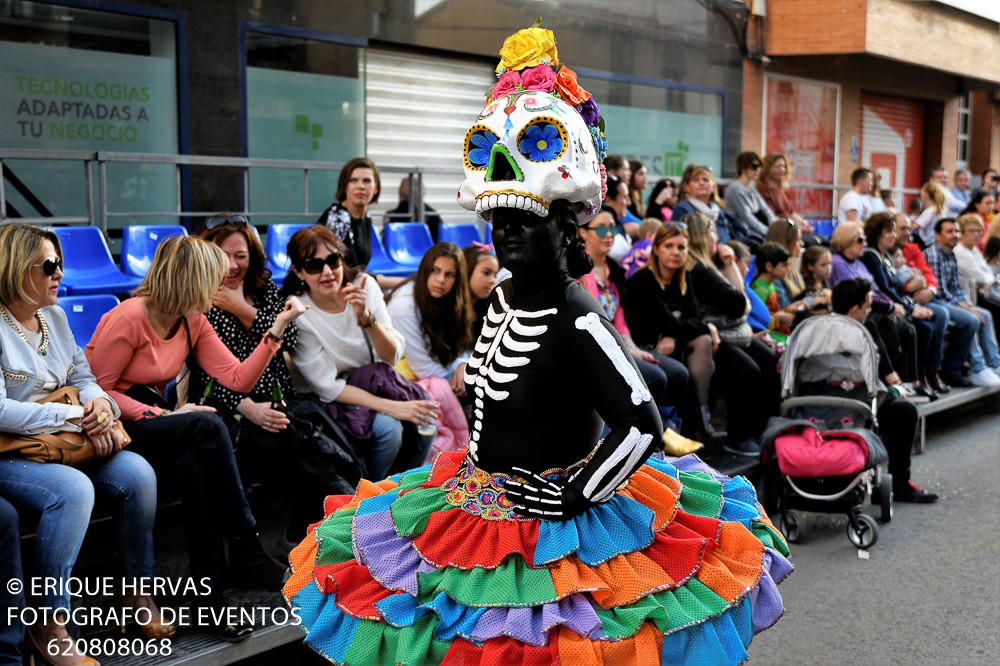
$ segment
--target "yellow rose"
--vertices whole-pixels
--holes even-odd
[[[520,30],[507,38],[499,52],[501,61],[497,68],[497,73],[501,70],[518,70],[539,65],[544,61],[553,64],[558,61],[557,50],[553,32],[547,29],[533,27]]]

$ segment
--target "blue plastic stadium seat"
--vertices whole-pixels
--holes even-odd
[[[309,224],[274,224],[267,227],[266,246],[265,253],[267,257],[266,267],[272,272],[271,278],[280,289],[291,265],[291,261],[287,254],[287,245],[292,236],[298,231],[313,226]]]
[[[384,275],[392,277],[406,277],[415,272],[416,266],[404,266],[396,263],[389,258],[377,232],[373,226],[372,231],[372,247],[371,258],[366,269],[367,272],[373,275]]]
[[[837,219],[818,219],[812,221],[814,232],[818,235],[828,239],[830,238],[837,223]]]
[[[187,235],[185,228],[179,225],[135,225],[126,227],[123,231],[121,251],[121,261],[122,269],[125,274],[140,277],[144,277],[150,268],[157,248],[160,242],[170,237]]]
[[[475,242],[482,242],[478,227],[475,223],[444,223],[439,226],[438,237],[439,242],[452,242],[460,248],[463,248]]]
[[[102,316],[119,304],[119,300],[115,296],[107,294],[98,295],[82,296],[60,298],[58,304],[65,311],[76,342],[81,348],[85,347],[90,340]]]
[[[53,229],[61,242],[64,258],[64,274],[63,283],[71,296],[101,294],[125,294],[137,287],[141,281],[139,277],[123,274],[116,266],[104,237],[97,227],[63,227]]]
[[[383,232],[386,251],[389,258],[396,263],[416,269],[424,253],[434,244],[428,227],[421,223],[387,223]]]

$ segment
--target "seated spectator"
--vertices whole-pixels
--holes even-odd
[[[973,305],[961,287],[957,262],[954,251],[959,241],[958,225],[952,218],[944,218],[935,223],[935,243],[924,252],[928,264],[934,272],[938,283],[938,290],[934,299],[947,307],[951,324],[955,327],[941,364],[941,376],[951,386],[1000,386],[1000,376],[994,368],[1000,369],[1000,351],[998,351],[990,313]],[[971,366],[969,380],[962,376],[964,362],[968,358]]]
[[[657,232],[662,225],[659,219],[646,218],[640,226],[638,239],[633,243],[631,252],[621,261],[621,265],[625,272],[626,279],[630,277],[639,269],[645,267],[648,263],[653,240]]]
[[[639,232],[640,220],[632,216],[627,207],[629,202],[627,183],[612,175],[607,176],[607,193],[604,199],[603,206],[614,212],[618,224],[622,227],[615,235],[613,248],[610,256],[617,261],[621,261],[631,251],[633,238],[637,237]]]
[[[789,253],[788,268],[784,277],[774,283],[777,288],[780,306],[785,310],[794,313],[828,305],[827,295],[822,292],[809,294],[799,266],[803,245],[800,229],[794,221],[788,218],[775,220],[769,227],[764,241],[776,243]]]
[[[956,202],[962,206],[956,212],[953,208],[949,207],[949,212],[958,215],[962,215],[962,208],[966,207],[970,203],[971,195],[971,188],[970,184],[971,174],[967,169],[957,169],[953,177],[953,185],[950,191]]]
[[[795,211],[790,193],[790,186],[791,166],[786,156],[782,153],[773,152],[765,155],[762,159],[762,167],[757,177],[756,186],[770,210],[778,217],[790,218],[796,222],[803,234],[810,234],[814,231],[812,226]]]
[[[385,222],[411,222],[417,219],[415,213],[410,210],[409,194],[411,181],[410,177],[404,177],[400,183],[398,193],[398,203],[397,207],[385,213]],[[438,212],[427,203],[423,202],[424,215],[423,220],[430,230],[432,238],[436,240],[442,220]],[[422,202],[424,191],[422,179],[416,177],[420,183],[420,193]]]
[[[469,428],[459,399],[466,396],[465,377],[466,362],[471,355],[473,312],[464,256],[456,245],[444,241],[431,247],[424,255],[414,276],[393,292],[386,308],[396,329],[404,336],[406,352],[404,362],[413,377],[440,406],[437,434],[433,441],[431,455],[443,451],[457,451],[469,445]]]
[[[756,275],[750,287],[767,306],[771,316],[769,330],[771,337],[780,342],[785,342],[795,315],[786,311],[781,305],[777,287],[775,283],[787,274],[788,268],[789,252],[776,243],[766,242],[759,247],[756,256]]]
[[[926,491],[913,482],[910,476],[910,454],[918,418],[916,407],[910,402],[889,397],[878,406],[879,435],[889,455],[889,472],[892,476],[894,499],[898,501],[917,503],[931,503],[939,499],[936,494]],[[837,314],[847,316],[863,324],[871,310],[872,299],[870,283],[859,277],[840,281],[834,288],[832,296],[832,308]],[[880,377],[889,384],[900,382],[887,360],[877,332],[869,328],[878,351]]]
[[[720,341],[716,327],[700,321],[700,311],[692,289],[688,288],[686,270],[688,243],[681,226],[672,222],[662,227],[655,236],[649,264],[635,273],[626,283],[622,296],[626,322],[636,344],[642,348],[683,361],[687,368],[695,390],[699,411],[701,431],[708,437],[726,438],[726,433],[715,429],[711,422],[711,412],[708,405],[712,374],[714,370],[713,354]]]
[[[990,166],[981,173],[981,183],[980,187],[973,191],[973,198],[979,192],[986,192],[990,194],[995,198],[1000,194],[1000,172]]]
[[[736,156],[736,166],[738,177],[727,185],[725,196],[725,211],[730,223],[730,238],[746,243],[754,251],[762,243],[770,224],[775,221],[775,216],[762,197],[754,184],[762,165],[760,158],[755,152],[745,151]]]
[[[14,580],[25,581],[21,562],[21,540],[19,516],[15,508],[0,496],[0,577],[7,581]],[[0,663],[15,665],[22,665],[22,650],[25,625],[18,621],[5,621],[0,627]],[[25,597],[23,588],[12,588],[4,584],[0,592],[0,606],[20,615],[25,606]],[[43,644],[48,645],[48,641],[42,640]]]
[[[889,189],[880,189],[880,194],[882,205],[882,209],[895,215],[899,212],[896,206],[893,190]]]
[[[960,228],[959,242],[954,251],[959,270],[959,277],[966,289],[970,302],[989,312],[993,320],[994,335],[997,335],[996,327],[1000,318],[1000,304],[994,296],[1000,286],[996,274],[980,250],[978,245],[983,233],[983,223],[978,215],[968,214],[960,217],[957,221]]]
[[[715,326],[721,341],[715,353],[715,369],[713,380],[727,407],[727,439],[723,449],[735,454],[754,457],[760,454],[759,437],[771,416],[777,415],[780,384],[775,355],[770,347],[754,337],[746,318],[751,306],[745,294],[745,286],[732,249],[728,246],[718,244],[714,226],[705,216],[695,213],[684,217],[688,228],[689,248],[687,264],[688,284],[698,300],[702,320]],[[746,391],[747,386],[757,387],[755,391]]]
[[[883,191],[881,185],[881,176],[879,172],[875,170],[871,170],[873,181],[873,185],[870,193],[866,195],[867,207],[869,211],[869,216],[876,213],[886,211],[886,204],[884,200]],[[863,222],[868,216],[863,219],[859,220]]]
[[[801,256],[801,274],[805,288],[804,295],[813,298],[813,311],[818,313],[829,312],[829,299],[832,292],[830,288],[830,277],[832,270],[832,255],[829,249],[819,244],[806,249]]]
[[[227,256],[219,247],[196,237],[172,237],[160,243],[148,273],[132,297],[105,314],[85,350],[98,382],[117,402],[133,442],[130,449],[148,459],[159,474],[175,479],[181,493],[192,577],[210,579],[214,597],[202,600],[217,608],[222,602],[219,592],[226,581],[226,563],[223,553],[223,533],[230,539],[229,582],[250,583],[270,590],[280,584],[286,567],[270,556],[259,539],[257,524],[244,493],[228,428],[212,407],[188,403],[172,411],[162,396],[189,356],[224,387],[241,394],[251,391],[280,347],[286,327],[305,310],[297,300],[291,299],[260,339],[252,354],[241,363],[221,342],[204,314],[212,308],[212,298],[229,273]],[[237,640],[248,637],[251,626],[229,625],[219,629],[224,639]]]
[[[662,222],[667,222],[672,219],[673,209],[677,202],[677,194],[676,184],[673,179],[667,178],[661,178],[654,186],[647,201],[644,218],[657,218]]]
[[[298,402],[288,368],[281,354],[276,354],[269,362],[253,388],[248,392],[233,391],[222,385],[191,357],[188,361],[191,373],[187,396],[192,402],[209,391],[204,403],[217,409],[219,415],[225,420],[233,441],[241,471],[253,479],[266,479],[287,494],[289,505],[288,524],[285,531],[285,541],[297,543],[304,537],[308,526],[317,519],[327,495],[353,492],[361,470],[343,471],[338,458],[327,452],[308,450],[297,439],[286,413],[272,407],[276,395],[292,404]],[[228,258],[228,272],[222,284],[212,297],[213,306],[206,316],[217,336],[237,360],[244,361],[249,358],[285,307],[285,299],[270,278],[270,271],[266,268],[264,251],[253,227],[242,219],[234,221],[224,216],[214,216],[198,236],[221,248]],[[282,351],[293,353],[297,343],[297,325],[293,322],[284,327]]]
[[[604,158],[603,164],[607,175],[612,176],[627,184],[631,181],[631,164],[629,160],[622,155],[610,154]]]
[[[579,227],[579,233],[594,264],[592,271],[579,279],[580,284],[600,303],[605,313],[625,342],[658,407],[681,406],[688,381],[688,372],[682,363],[664,354],[640,349],[633,340],[626,322],[625,311],[620,296],[624,289],[626,277],[623,269],[608,256],[613,243],[612,239],[619,227],[615,222],[614,211],[604,208],[586,225]],[[659,227],[660,223],[653,221]]]
[[[114,504],[114,544],[101,544],[108,554],[118,552],[114,559],[124,580],[149,580],[155,571],[152,532],[156,503],[156,477],[147,462],[134,452],[121,450],[127,442],[113,426],[121,414],[118,405],[95,381],[87,360],[76,343],[65,313],[57,304],[58,287],[63,276],[63,253],[55,232],[26,224],[13,223],[0,227],[0,246],[5,250],[0,261],[0,337],[3,363],[3,388],[0,397],[0,431],[20,435],[80,432],[92,445],[98,457],[78,467],[28,460],[15,453],[0,454],[0,495],[3,509],[2,555],[5,593],[10,604],[23,606],[24,598],[6,580],[27,581],[18,573],[20,548],[16,514],[9,505],[39,518],[33,546],[33,571],[55,585],[45,585],[37,600],[47,612],[28,628],[28,649],[55,664],[94,663],[67,633],[66,624],[70,621],[72,570],[90,521],[95,495]],[[162,622],[153,597],[131,593],[122,601],[130,609],[147,608],[153,623],[143,632],[146,639],[165,639],[175,634],[173,625]],[[24,627],[6,615],[0,625],[0,657],[19,651]],[[38,401],[64,386],[77,388],[82,406]]]
[[[468,275],[468,280],[473,311],[474,315],[472,331],[472,338],[473,344],[480,335],[488,307],[489,297],[498,280],[500,266],[495,254],[491,252],[492,244],[475,243],[463,248],[463,252]]]
[[[773,349],[773,341],[767,334],[771,321],[771,316],[767,306],[754,291],[748,289],[744,292],[750,304],[751,308],[748,314],[748,321],[757,338]],[[725,244],[733,250],[736,265],[746,286],[750,265],[753,256],[748,248],[743,242],[731,240]]]
[[[838,208],[838,217],[840,224],[847,222],[860,222],[868,217],[872,212],[868,198],[874,186],[874,173],[868,168],[858,168],[853,171],[851,175],[852,188],[841,197]]]
[[[939,165],[932,168],[928,177],[928,182],[933,182],[940,188],[945,199],[945,203],[941,212],[941,216],[957,217],[968,202],[964,199],[956,196],[952,187],[949,187],[949,181],[947,169],[943,165]],[[930,240],[927,245],[933,244],[933,223],[930,226]]]
[[[879,330],[890,353],[890,357],[905,383],[912,383],[918,394],[933,398],[937,396],[923,388],[924,377],[932,391],[941,359],[940,355],[948,321],[947,311],[939,306],[919,305],[903,291],[904,282],[897,276],[895,264],[888,253],[896,245],[898,238],[895,215],[888,212],[879,212],[869,217],[864,224],[867,245],[860,258],[873,278],[875,287],[896,305],[904,308],[909,326],[903,328],[902,322],[893,322],[891,329],[880,326]],[[903,353],[898,358],[892,355],[892,348],[897,342],[892,338],[901,331],[905,337],[897,343],[905,350],[910,349],[909,327],[914,329],[916,336],[915,353]],[[917,366],[910,368],[909,362],[914,362]]]
[[[370,424],[364,416],[359,432],[352,432],[366,465],[365,478],[381,480],[394,470],[404,470],[424,463],[434,438],[418,434],[416,426],[438,420],[438,405],[431,400],[409,396],[426,396],[423,390],[409,382],[403,392],[383,396],[349,383],[346,377],[379,361],[394,366],[404,356],[405,346],[403,335],[395,329],[378,285],[359,269],[344,264],[345,246],[333,233],[320,225],[298,231],[290,240],[287,250],[292,266],[285,285],[286,292],[300,296],[309,309],[299,320],[299,341],[292,359],[302,381],[299,392],[315,394],[319,400],[342,408],[330,412],[353,411],[349,406],[363,407],[375,413]]]
[[[920,214],[913,220],[912,230],[915,235],[915,240],[919,240],[924,248],[930,247],[934,242],[934,229],[936,222],[947,215],[947,199],[944,188],[934,181],[929,181],[921,187],[920,200],[922,208]]]
[[[968,204],[960,213],[959,218],[966,215],[974,215],[979,218],[983,230],[980,236],[978,246],[981,251],[984,246],[985,233],[990,224],[989,221],[992,215],[995,198],[991,191],[978,190],[972,194]]]
[[[695,212],[701,212],[707,215],[716,226],[717,234],[720,242],[726,242],[733,237],[730,220],[722,209],[723,203],[718,194],[712,171],[708,166],[691,164],[686,167],[679,187],[681,200],[674,206],[672,219],[679,220],[685,215]]]
[[[643,194],[648,184],[648,173],[646,168],[643,163],[637,160],[629,160],[630,174],[629,180],[627,181],[629,193],[629,202],[628,209],[632,216],[641,220],[644,216]]]

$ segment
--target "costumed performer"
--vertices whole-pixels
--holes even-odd
[[[308,646],[340,664],[742,663],[753,635],[774,623],[784,612],[775,585],[791,572],[785,542],[765,516],[748,481],[720,476],[692,455],[670,462],[650,457],[662,432],[656,408],[623,342],[595,299],[573,280],[591,269],[577,230],[599,210],[602,192],[601,161],[607,151],[598,106],[558,58],[552,33],[535,25],[508,38],[501,51],[500,78],[465,141],[465,178],[458,201],[492,222],[497,255],[513,276],[493,290],[484,328],[466,368],[467,389],[475,404],[469,451],[441,453],[432,464],[373,483],[362,480],[354,497],[327,497],[325,517],[290,555],[293,572],[283,591],[301,618]],[[611,431],[600,439],[605,422]]]

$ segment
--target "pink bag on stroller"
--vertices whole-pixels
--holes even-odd
[[[815,427],[801,426],[776,437],[774,445],[779,467],[783,474],[794,477],[805,477],[840,476],[856,474],[868,467],[869,450],[867,442],[861,434],[848,431],[833,431],[821,432]]]

